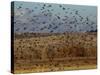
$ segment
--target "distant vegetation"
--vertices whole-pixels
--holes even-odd
[[[38,33],[29,33],[31,34],[25,33],[27,34],[18,34],[20,35],[16,34],[15,37],[15,41],[14,39],[15,46],[14,51],[16,52],[16,56],[24,58],[27,58],[26,60],[28,60],[28,58],[33,58],[32,59],[34,58],[32,57],[39,58],[41,59],[41,55],[47,56],[45,57],[51,59],[58,58],[73,57],[86,57],[91,56],[95,57],[96,55],[96,48],[97,50],[96,43],[96,37],[95,33],[70,33],[56,34],[58,33],[53,34],[49,34],[45,33],[46,34]],[[43,50],[44,52],[44,54],[40,54],[42,53]],[[22,53],[20,56],[19,53]],[[46,54],[48,55],[43,55]],[[18,56],[17,54],[18,52]]]

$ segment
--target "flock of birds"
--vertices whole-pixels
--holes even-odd
[[[40,32],[47,33],[55,33],[72,32],[96,32],[97,30],[97,28],[96,15],[93,15],[90,14],[86,16],[81,14],[81,12],[85,12],[85,9],[87,8],[80,10],[68,7],[64,7],[63,5],[59,4],[56,5],[56,7],[53,7],[54,4],[49,4],[41,3],[40,6],[38,2],[37,5],[37,6],[32,5],[35,7],[31,8],[33,7],[26,7],[28,8],[23,7],[23,4],[18,5],[20,6],[15,7],[14,12],[15,16],[14,14],[14,30],[15,34],[16,32],[18,33],[33,32],[42,33]],[[93,20],[91,20],[91,15],[92,17]]]

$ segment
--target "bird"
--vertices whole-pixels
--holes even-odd
[[[52,7],[52,5],[48,5],[48,7]]]
[[[19,6],[18,9],[21,9],[23,7]]]
[[[57,26],[56,26],[52,29],[57,29],[59,27]]]
[[[19,31],[20,29],[21,28],[17,28],[16,31]]]
[[[76,9],[75,14],[78,15],[78,11]]]
[[[46,5],[47,4],[42,5],[45,7]]]
[[[47,22],[44,22],[46,21],[42,22],[44,24]]]
[[[59,18],[61,17],[57,16],[58,19],[61,19]]]
[[[89,19],[90,18],[86,17],[86,20],[89,21]]]
[[[62,7],[62,5],[59,5],[59,7]]]
[[[28,28],[24,27],[24,31],[25,30]]]
[[[64,6],[62,9],[65,10]]]
[[[52,33],[54,31],[52,30],[49,32]]]

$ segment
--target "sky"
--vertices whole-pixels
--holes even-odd
[[[77,5],[61,4],[46,3],[30,2],[23,2],[17,1],[15,2],[14,3],[14,32],[17,33],[33,32],[42,33],[40,32],[45,33],[55,33],[72,32],[81,32],[96,31],[97,29],[97,7],[95,6],[85,6]]]

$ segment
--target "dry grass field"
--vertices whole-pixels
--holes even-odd
[[[41,36],[39,33],[38,35],[29,33],[24,35],[25,34],[16,34],[14,38],[14,73],[21,73],[36,72],[40,72],[55,71],[72,70],[89,69],[95,69],[96,67],[97,61],[96,63],[97,57],[97,36],[96,32],[88,32],[86,33],[72,33],[54,34],[46,34],[41,33]]]

